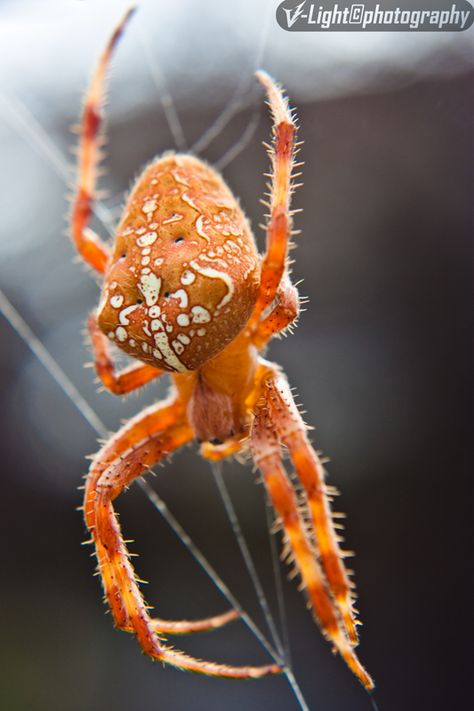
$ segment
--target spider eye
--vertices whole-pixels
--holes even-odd
[[[143,303],[143,299],[139,298],[136,301],[137,304],[140,305]]]
[[[179,236],[177,237],[176,237],[174,241],[176,243],[180,243],[178,242],[184,241],[184,237],[183,236]]]
[[[164,297],[167,298],[170,296],[170,292],[168,291],[167,290],[164,294]]]

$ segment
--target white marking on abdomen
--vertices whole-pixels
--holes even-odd
[[[186,370],[186,367],[181,362],[174,352],[171,350],[167,336],[164,331],[158,331],[154,336],[155,344],[162,354],[166,364],[178,372],[182,372]]]
[[[204,215],[201,214],[196,220],[195,224],[197,233],[208,242],[210,242],[210,238],[208,236],[204,231]]]
[[[194,324],[207,323],[211,321],[211,315],[207,309],[199,305],[192,307],[191,311],[193,315],[192,316],[192,321]]]
[[[174,349],[178,355],[182,353],[184,350],[184,345],[179,342],[178,340],[174,340],[172,343]]]
[[[113,308],[119,308],[122,306],[124,299],[123,295],[119,294],[115,294],[117,295],[112,296],[110,300],[110,303]]]
[[[153,306],[157,301],[159,296],[161,285],[161,279],[152,273],[148,274],[143,274],[142,272],[140,279],[140,283],[139,287],[145,299],[147,306]]]
[[[149,200],[144,203],[142,210],[143,212],[148,215],[156,210],[157,205],[155,200]]]
[[[189,324],[189,316],[186,314],[179,314],[177,317],[177,321],[178,325],[183,326],[188,326]]]
[[[182,215],[178,213],[174,213],[173,215],[165,220],[161,221],[163,225],[172,223],[177,222],[183,219],[183,215]]]
[[[169,298],[173,298],[179,300],[180,307],[184,309],[188,306],[188,296],[187,292],[183,289],[180,289],[175,292],[169,294]]]
[[[190,264],[197,272],[206,277],[219,279],[224,282],[227,288],[227,292],[216,307],[216,311],[220,309],[231,300],[234,292],[234,282],[230,276],[227,273],[219,271],[211,267],[203,267],[197,264],[196,261],[191,261]]]
[[[191,197],[185,192],[183,192],[181,196],[182,200],[190,206],[190,207],[199,212],[199,209],[193,201]]]
[[[188,285],[192,284],[195,280],[196,276],[193,272],[189,270],[185,270],[181,276],[180,282],[184,285]]]
[[[129,325],[130,321],[129,323],[128,315],[132,312],[137,308],[138,308],[138,304],[134,304],[132,305],[127,307],[120,312],[119,316],[119,320],[122,325]]]
[[[156,318],[160,316],[161,312],[161,310],[159,306],[155,305],[150,308],[148,312],[150,317],[152,318]]]
[[[117,338],[120,342],[125,342],[123,341],[127,340],[128,336],[127,332],[125,328],[121,326],[120,326],[116,329],[115,333]]]
[[[148,232],[148,233],[141,236],[137,239],[137,245],[141,247],[146,247],[152,244],[156,241],[157,236],[157,232]]]

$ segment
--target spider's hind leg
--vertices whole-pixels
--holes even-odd
[[[181,635],[194,633],[211,631],[219,628],[235,620],[239,619],[240,615],[237,610],[233,609],[225,613],[204,619],[196,620],[184,620],[176,621],[164,620],[160,618],[152,618],[152,624],[154,631],[158,634]]]
[[[94,458],[87,481],[84,508],[86,516],[86,522],[92,533],[94,527],[94,500],[98,481],[104,471],[128,451],[134,448],[145,439],[168,428],[182,416],[180,402],[171,400],[150,407],[125,425],[102,449]],[[112,611],[117,627],[129,631],[134,631],[128,625],[129,621],[120,602],[117,584],[107,551],[97,538],[95,545],[106,598]],[[177,621],[154,618],[152,624],[156,633],[171,634],[185,634],[216,629],[238,618],[239,614],[235,609],[203,620],[181,620]]]
[[[234,678],[256,678],[281,671],[280,667],[274,664],[260,667],[238,667],[199,660],[164,645],[160,636],[161,632],[180,633],[214,629],[234,619],[238,614],[234,611],[205,620],[195,621],[170,622],[152,618],[138,586],[138,582],[113,506],[113,501],[138,477],[150,467],[191,440],[194,434],[186,420],[183,406],[179,399],[148,410],[123,428],[99,453],[94,460],[86,484],[84,511],[85,519],[95,545],[106,597],[118,627],[135,634],[143,651],[153,659],[184,669],[210,675]]]
[[[337,545],[323,483],[320,479],[322,468],[317,470],[315,462],[316,454],[307,440],[304,426],[290,393],[283,385],[287,382],[276,372],[271,372],[263,385],[262,398],[256,409],[251,434],[251,444],[254,460],[262,473],[264,482],[276,512],[280,519],[309,600],[323,632],[366,688],[373,689],[373,682],[354,652],[355,630],[350,601],[350,587],[343,566],[341,553]],[[312,532],[307,529],[300,512],[296,495],[282,463],[280,440],[287,445],[298,475],[304,487],[313,519]]]
[[[348,578],[343,561],[344,555],[339,546],[334,526],[325,482],[323,465],[308,439],[306,432],[307,428],[295,403],[286,378],[280,374],[273,380],[269,380],[266,384],[270,415],[277,434],[283,444],[287,447],[297,475],[303,486],[311,516],[323,568],[351,643],[355,645],[358,641],[355,616],[352,605],[352,585]]]

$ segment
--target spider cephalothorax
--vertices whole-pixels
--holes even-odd
[[[351,590],[330,512],[322,465],[307,437],[306,428],[279,367],[258,355],[271,338],[291,325],[298,316],[298,295],[288,276],[288,248],[291,231],[290,197],[292,190],[296,128],[285,97],[266,72],[256,74],[266,91],[274,120],[271,193],[265,256],[259,257],[252,232],[237,201],[216,171],[194,156],[169,153],[151,163],[140,176],[127,201],[112,250],[89,229],[97,160],[97,140],[101,119],[100,108],[106,69],[114,47],[132,12],[126,14],[103,53],[86,98],[79,153],[79,181],[72,214],[72,233],[77,249],[86,262],[104,276],[99,310],[88,319],[97,372],[105,386],[116,394],[126,394],[167,372],[173,374],[170,397],[137,415],[104,445],[93,461],[86,482],[84,513],[95,547],[106,597],[117,627],[135,633],[141,647],[151,657],[181,668],[218,676],[252,678],[281,671],[279,666],[237,667],[198,660],[164,644],[162,635],[216,628],[237,617],[235,611],[204,620],[175,622],[152,618],[143,598],[111,502],[147,469],[193,439],[201,441],[201,455],[216,460],[249,449],[259,469],[305,587],[310,604],[323,632],[367,689],[374,684],[354,653],[357,637]],[[305,515],[281,460],[281,446],[286,446],[303,490]],[[137,361],[125,371],[117,372],[107,347],[110,340]]]

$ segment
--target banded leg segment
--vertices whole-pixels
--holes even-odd
[[[96,182],[97,164],[99,159],[98,138],[102,121],[101,105],[103,98],[106,74],[113,51],[135,9],[129,9],[115,30],[100,58],[86,96],[80,132],[78,168],[78,182],[72,210],[71,223],[72,237],[78,252],[86,263],[100,273],[105,272],[110,256],[110,251],[108,247],[89,226]]]
[[[306,426],[295,404],[287,381],[282,375],[278,375],[275,380],[270,380],[266,384],[271,419],[278,435],[287,448],[298,476],[305,490],[317,540],[323,568],[333,595],[352,644],[357,644],[358,640],[355,615],[352,606],[351,583],[348,578],[343,561],[344,555],[338,544],[325,485],[323,465],[310,443],[306,434]]]
[[[132,449],[145,440],[166,430],[175,425],[184,418],[184,408],[180,401],[172,394],[170,398],[147,408],[138,415],[127,422],[102,448],[93,458],[85,486],[84,510],[85,522],[88,529],[93,531],[95,518],[94,502],[97,483],[102,474],[128,450]]]
[[[272,337],[288,328],[298,318],[299,310],[299,298],[297,289],[291,282],[288,275],[285,273],[276,293],[275,303],[269,314],[259,323],[253,335],[252,340],[258,349],[262,349]]]
[[[132,449],[145,440],[161,432],[174,425],[184,417],[183,408],[179,400],[172,397],[166,401],[148,408],[124,425],[121,430],[109,440],[93,459],[86,482],[84,501],[84,515],[86,525],[92,535],[92,540],[95,544],[99,570],[101,574],[106,598],[114,616],[115,622],[119,628],[126,627],[128,622],[127,617],[106,551],[101,541],[94,535],[95,527],[95,504],[97,483],[104,472],[128,450]]]
[[[118,627],[134,632],[143,651],[154,659],[185,669],[205,674],[235,678],[257,678],[264,675],[282,671],[277,665],[257,667],[233,667],[199,660],[164,645],[157,635],[163,625],[180,632],[197,631],[199,624],[201,629],[211,629],[235,618],[235,613],[195,622],[170,623],[151,619],[139,589],[137,581],[112,503],[116,497],[150,466],[188,442],[193,436],[193,432],[181,415],[165,429],[149,436],[145,440],[133,443],[134,435],[129,429],[123,439],[118,438],[115,449],[122,452],[110,462],[110,446],[103,459],[99,456],[93,466],[86,488],[86,519],[96,546],[100,569],[106,588],[106,595]],[[164,410],[170,420],[173,416],[173,404]],[[126,440],[130,445],[128,449],[123,449]]]
[[[88,321],[88,326],[94,357],[96,372],[104,386],[111,392],[117,395],[123,395],[138,389],[154,379],[162,375],[164,371],[147,364],[137,362],[124,370],[117,372],[116,368],[110,355],[108,339],[102,332],[99,327],[96,315],[92,314]]]
[[[327,576],[318,562],[318,558],[298,509],[298,504],[295,493],[282,464],[279,438],[278,438],[269,395],[265,392],[263,401],[256,411],[251,433],[251,444],[253,456],[257,465],[262,473],[264,482],[276,512],[280,518],[298,569],[307,592],[309,600],[323,632],[367,690],[373,688],[373,682],[360,662],[346,634],[345,628],[340,617],[339,610],[332,596]]]
[[[260,291],[249,325],[255,325],[260,319],[262,313],[273,301],[287,265],[288,246],[291,230],[290,198],[292,191],[292,171],[294,159],[296,127],[290,112],[287,99],[283,95],[280,89],[265,72],[260,71],[255,74],[266,90],[274,124],[273,131],[273,145],[269,152],[272,164],[272,177],[266,250],[262,263]]]
[[[86,524],[92,532],[95,518],[94,502],[98,480],[104,471],[128,450],[132,449],[152,435],[164,431],[183,417],[183,408],[178,400],[169,399],[158,406],[154,405],[126,424],[94,458],[87,481],[84,507]],[[175,634],[182,634],[215,629],[239,617],[236,610],[231,610],[223,614],[201,620],[181,620],[177,621],[157,619],[151,620],[156,632]],[[118,588],[111,569],[105,547],[96,539],[96,550],[107,598],[119,627],[126,629],[127,617],[120,602]]]
[[[133,611],[138,604],[146,614],[146,608],[140,593],[135,574],[112,507],[112,500],[136,478],[135,472],[141,472],[187,441],[191,437],[188,425],[177,423],[171,425],[163,431],[152,434],[126,450],[108,466],[104,466],[100,460],[92,469],[87,481],[85,510],[86,521],[95,543],[100,572],[103,580],[105,593],[117,627],[125,629],[134,628]]]

